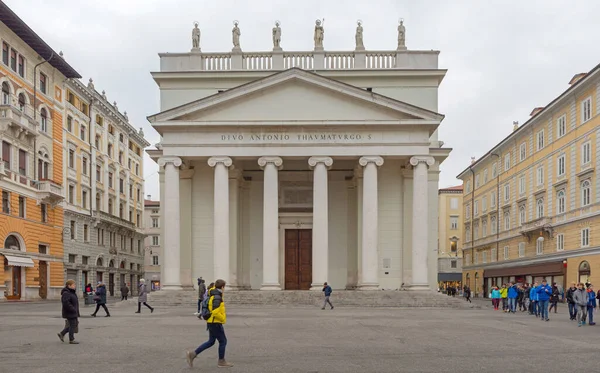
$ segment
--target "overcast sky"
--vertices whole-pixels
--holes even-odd
[[[210,1],[202,0],[3,0],[54,49],[63,51],[66,59],[83,77],[84,82],[93,77],[97,91],[105,90],[110,101],[117,101],[119,108],[127,111],[132,125],[143,128],[149,143],[154,144],[160,139],[145,118],[159,111],[158,89],[149,72],[159,70],[158,52],[187,52],[191,46],[190,36],[194,21],[198,21],[202,32],[201,47],[204,52],[230,50],[232,21],[238,19],[242,33],[241,46],[244,51],[264,51],[272,49],[271,29],[275,20],[282,22],[282,47],[286,50],[312,50],[315,18],[326,18],[325,50],[353,50],[356,19],[363,20],[365,48],[375,50],[392,50],[396,48],[398,18],[405,18],[408,49],[440,50],[440,67],[449,70],[440,88],[439,112],[447,116],[440,127],[440,140],[454,150],[442,166],[440,188],[457,184],[456,175],[469,165],[471,155],[478,158],[511,132],[513,119],[525,123],[533,107],[544,106],[568,87],[568,82],[574,74],[588,71],[600,62],[599,35],[600,1],[506,0],[401,1],[395,0]],[[157,164],[145,156],[146,193],[158,198]]]

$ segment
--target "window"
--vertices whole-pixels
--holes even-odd
[[[67,119],[67,131],[72,132],[73,132],[73,118],[70,116],[68,116]]]
[[[520,146],[520,153],[519,160],[522,161],[526,159],[526,143],[522,143]]]
[[[85,141],[86,139],[86,127],[84,125],[80,125],[80,139]]]
[[[524,174],[519,177],[519,193],[520,195],[524,195],[526,192],[526,181],[525,176]]]
[[[488,252],[484,251],[482,253],[482,261],[483,263],[487,263],[487,253]]]
[[[9,83],[3,82],[2,85],[2,104],[5,105],[10,105],[10,90],[8,84]]]
[[[451,260],[451,268],[457,268],[457,261],[455,260]],[[158,262],[158,257],[156,257],[156,258]]]
[[[41,92],[45,94],[47,94],[47,79],[46,75],[40,72],[39,87]]]
[[[457,217],[451,217],[451,229],[457,229],[458,220]],[[152,227],[154,228],[158,228],[158,218],[152,218]],[[453,223],[453,219],[455,219],[456,224]]]
[[[471,180],[467,181],[466,186],[466,193],[470,193],[471,191],[471,181],[469,181]]]
[[[139,164],[136,163],[135,166],[135,174],[138,175],[139,175]]]
[[[25,212],[26,206],[26,202],[25,197],[20,196],[18,197],[19,209],[19,217],[21,218],[25,218],[26,216],[26,210]]]
[[[493,178],[497,177],[497,163],[494,163],[492,166],[492,176]]]
[[[556,237],[556,238],[557,248],[556,246],[557,251],[563,251],[564,249],[564,234],[558,234]]]
[[[495,216],[490,219],[491,229],[491,233],[496,235],[498,227],[497,224],[497,218]]]
[[[491,207],[493,207],[493,209],[496,205],[497,198],[496,197],[496,193],[494,190],[491,194],[491,198],[490,199],[491,203]]]
[[[129,221],[132,222],[133,220],[133,211],[130,210],[129,213]]]
[[[141,189],[138,188],[136,191],[137,196],[136,199],[139,203],[141,200],[140,198],[141,194]]]
[[[582,123],[584,123],[591,119],[592,102],[592,98],[588,96],[582,103]]]
[[[480,176],[478,173],[475,177],[475,188],[479,188],[480,184]]]
[[[588,247],[590,244],[590,230],[589,228],[585,228],[581,230],[581,247]]]
[[[133,185],[130,184],[129,187],[129,198],[132,199],[133,197]]]
[[[152,265],[156,265],[155,266],[159,265],[158,260],[158,256],[153,256],[152,259]]]
[[[87,201],[88,197],[87,192],[88,191],[84,190],[82,192],[82,206],[83,208],[87,208]]]
[[[544,200],[540,198],[536,202],[536,218],[539,218],[537,219],[544,217]]]
[[[132,165],[132,160],[130,157],[128,160],[128,167],[131,171]]]
[[[101,204],[101,198],[100,193],[97,193],[96,196],[96,204],[95,209],[98,211],[102,211]]]
[[[38,247],[38,252],[41,254],[48,254],[48,249],[47,245],[39,244]]]
[[[479,212],[479,201],[475,201],[474,204],[474,216],[478,216]]]
[[[519,258],[523,258],[525,255],[525,242],[519,242]]]
[[[87,224],[84,224],[83,229],[83,238],[85,242],[88,242],[89,240],[89,229]]]
[[[122,143],[124,143],[124,137],[123,133],[120,133],[119,136],[119,141]]]
[[[474,226],[474,240],[478,240],[479,238],[479,225],[476,223]]]
[[[124,180],[123,178],[119,178],[119,192],[122,194],[124,194]]]
[[[23,56],[19,55],[18,58],[18,73],[21,77],[25,77],[25,58],[24,60]]]
[[[510,200],[510,184],[505,184],[504,189],[504,201],[507,202]]]
[[[101,115],[96,115],[96,124],[100,125],[101,127],[103,124],[103,117],[99,116]]]
[[[542,240],[536,240],[536,255],[542,255],[543,253],[543,245],[544,241]]]
[[[504,158],[504,171],[506,171],[510,169],[510,153],[508,154],[506,154]]]
[[[564,115],[557,119],[557,138],[563,137],[566,133],[566,115]]]
[[[137,252],[140,253],[141,253],[141,240],[138,240],[137,243]]]
[[[74,105],[75,99],[75,97],[73,93],[69,91],[67,93],[67,100],[70,104]]]
[[[508,260],[509,258],[509,246],[505,246],[504,249],[504,260]]]
[[[544,170],[543,166],[541,166],[537,168],[536,172],[537,178],[536,177],[537,182],[537,186],[543,186],[544,182]]]
[[[47,117],[47,112],[43,107],[40,111],[40,130],[46,133],[48,130],[47,126],[48,122]]]
[[[454,210],[458,209],[458,198],[451,198],[450,203],[450,208]]]
[[[591,201],[591,184],[589,180],[586,180],[581,183],[581,204],[582,206],[586,206],[590,205]]]
[[[88,174],[88,162],[86,157],[82,157],[82,174],[87,176]]]
[[[69,168],[75,168],[75,154],[74,150],[70,149],[69,148],[69,153],[68,164]]]
[[[25,95],[22,93],[20,93],[18,97],[18,102],[19,110],[24,111],[25,109],[26,102],[25,99]]]
[[[11,49],[10,58],[10,66],[13,71],[17,71],[17,52],[13,49]]]
[[[121,164],[123,164],[123,152],[121,151],[119,151],[118,158],[118,162]]]
[[[123,219],[123,205],[121,202],[119,205],[119,218]]]
[[[136,214],[136,225],[138,228],[141,227],[141,223],[140,214],[138,214],[140,213]]]
[[[108,177],[108,184],[110,188],[113,188],[113,173],[111,172],[109,172]]]
[[[73,204],[74,202],[74,187],[73,185],[69,185],[68,189],[68,193],[69,203]]]
[[[485,169],[483,175],[483,182],[484,184],[488,182],[488,169]]]
[[[2,212],[6,214],[10,214],[10,193],[5,191],[2,191]]]
[[[526,221],[526,210],[525,205],[521,205],[519,208],[519,226],[522,226]]]
[[[151,210],[152,214],[158,214],[159,212],[159,210],[152,210],[152,212]]]
[[[82,256],[82,265],[88,265],[89,261],[89,257],[87,256]]]
[[[113,214],[113,203],[112,198],[109,198],[108,201],[108,213]]]
[[[69,254],[68,257],[68,262],[71,263],[75,263],[76,261],[76,255],[74,254]]]
[[[506,230],[510,230],[510,215],[507,211],[505,214],[504,212],[504,229]]]
[[[80,107],[81,112],[85,114],[86,115],[88,115],[88,105],[85,103],[81,103],[81,109]]]
[[[102,166],[98,165],[96,167],[96,181],[102,183],[101,175],[102,175],[101,167]]]
[[[544,132],[543,130],[537,133],[537,149],[538,151],[544,148]]]
[[[487,222],[485,219],[482,223],[482,237],[486,237],[487,235]]]
[[[491,251],[491,259],[490,261],[492,262],[496,262],[497,253],[497,249],[496,248],[492,248]]]
[[[468,220],[470,217],[471,211],[471,207],[470,203],[466,205],[466,208],[465,215]]]
[[[557,194],[557,214],[561,214],[565,213],[566,208],[565,203],[565,192],[564,190],[560,190]]]
[[[9,45],[5,42],[3,42],[2,45],[2,60],[5,65],[8,65],[9,63],[9,49],[10,49]]]
[[[41,221],[45,223],[48,221],[47,210],[47,206],[45,203],[41,203],[40,205],[41,217]]]
[[[152,236],[152,245],[154,246],[158,246],[159,244],[159,237],[157,236]]]
[[[111,125],[109,125],[109,129],[108,130],[109,134],[114,135],[114,127]]]
[[[482,199],[482,210],[484,213],[487,209],[487,196],[483,196]]]
[[[108,155],[112,158],[113,154],[113,145],[109,143],[107,147],[107,151]]]
[[[75,239],[76,237],[76,222],[74,221],[70,221],[70,235],[71,239]]]
[[[563,154],[559,156],[557,160],[557,174],[560,178],[560,176],[564,176],[566,171],[565,170],[566,158],[565,154]]]
[[[587,164],[591,162],[591,143],[589,142],[587,142],[582,145],[582,151],[581,160],[582,164]]]
[[[95,145],[96,149],[100,149],[100,143],[101,137],[100,135],[96,135],[95,138]]]

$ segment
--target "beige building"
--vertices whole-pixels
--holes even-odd
[[[463,280],[478,296],[487,295],[491,285],[511,281],[532,283],[544,279],[564,287],[571,281],[600,281],[600,173],[595,170],[600,162],[597,149],[600,145],[600,64],[588,72],[575,75],[569,83],[570,87],[545,106],[533,109],[530,120],[520,126],[515,123],[513,132],[457,176],[464,182],[463,206],[465,214]]]
[[[439,197],[438,199],[439,203],[438,209],[439,213],[438,234],[438,285],[441,289],[450,286],[461,286],[462,278],[462,238],[463,216],[462,217],[463,185],[440,189],[438,193]]]
[[[144,217],[145,223],[145,232],[146,236],[145,241],[144,275],[146,280],[151,282],[152,290],[159,290],[161,283],[161,264],[162,260],[160,214],[160,201],[152,201],[150,195],[148,195],[144,203],[145,209]]]

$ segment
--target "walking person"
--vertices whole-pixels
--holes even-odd
[[[197,313],[194,315],[198,316],[201,312],[201,306],[202,302],[205,298],[207,290],[205,283],[205,280],[201,277],[199,278],[198,279],[198,306]]]
[[[129,289],[126,283],[123,283],[123,284],[120,289],[122,297],[120,301],[127,300],[129,292]]]
[[[334,307],[330,301],[330,297],[332,292],[332,288],[325,282],[322,290],[324,294],[324,300],[323,307],[320,309],[325,310],[326,305],[329,304],[332,310],[333,310]]]
[[[589,284],[587,289],[588,295],[588,302],[587,306],[589,325],[592,326],[596,324],[593,320],[593,315],[594,311],[596,308],[596,295],[594,291],[593,286],[592,284]]]
[[[552,289],[552,293],[550,299],[550,304],[549,311],[550,313],[554,307],[554,313],[557,313],[557,306],[559,299],[560,293],[558,287],[556,283],[553,283]]]
[[[569,312],[570,318],[571,321],[575,320],[577,315],[577,306],[574,300],[574,294],[577,289],[575,282],[571,282],[571,287],[567,290],[566,297],[568,305]]]
[[[64,343],[64,337],[68,332],[69,336],[69,344],[80,344],[74,339],[74,335],[78,330],[78,317],[80,317],[79,310],[79,303],[76,291],[75,280],[68,280],[65,285],[65,287],[61,291],[62,316],[65,320],[65,327],[58,335],[59,339]]]
[[[501,298],[500,292],[497,286],[493,286],[492,289],[491,294],[492,302],[494,309],[494,310],[498,310],[499,308],[500,297]]]
[[[583,283],[578,283],[577,289],[573,294],[573,299],[577,307],[577,315],[578,327],[585,325],[587,316],[587,306],[589,299],[588,293],[584,288]]]
[[[106,296],[107,294],[105,286],[102,282],[98,282],[97,287],[95,293],[94,299],[96,303],[96,308],[93,314],[91,314],[92,317],[96,317],[97,312],[99,311],[100,307],[102,307],[106,313],[105,317],[110,317],[110,313],[106,305]]]
[[[153,313],[154,309],[154,308],[147,304],[147,295],[149,291],[146,284],[145,283],[145,279],[140,279],[140,283],[138,286],[138,310],[134,313],[141,313],[141,307],[142,303],[147,307],[150,309],[151,313]]]
[[[538,289],[538,283],[536,282],[535,281],[530,290],[531,310],[531,314],[536,316],[537,318],[539,315],[539,305],[538,303],[539,299],[539,295],[537,291]]]
[[[502,302],[503,312],[508,312],[508,290],[506,286],[506,284],[502,284],[502,286],[500,290],[501,298]]]
[[[516,307],[517,303],[518,293],[517,285],[516,285],[511,282],[510,281],[507,294],[508,298],[509,304],[508,312],[516,313]]]
[[[466,286],[465,287],[465,293],[466,301],[469,301],[467,302],[472,303],[471,298],[471,291],[470,287]]]
[[[223,325],[226,323],[226,311],[223,296],[226,283],[223,279],[218,279],[215,283],[214,288],[209,289],[208,309],[202,310],[202,314],[206,312],[207,329],[209,333],[209,339],[194,351],[186,351],[186,358],[189,366],[192,368],[194,359],[205,350],[214,346],[216,340],[219,342],[218,355],[218,367],[231,367],[234,365],[225,361],[225,353],[227,341]]]
[[[538,304],[540,309],[541,319],[549,322],[548,313],[548,305],[550,298],[552,294],[552,289],[547,283],[546,279],[544,279],[541,286],[539,286],[538,291]]]

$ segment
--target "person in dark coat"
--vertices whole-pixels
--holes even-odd
[[[120,289],[122,297],[122,301],[127,299],[129,291],[129,287],[128,289],[126,282],[125,284],[124,282]]]
[[[100,308],[101,307],[105,310],[106,314],[105,317],[110,317],[110,313],[106,305],[106,296],[107,294],[105,286],[102,282],[98,282],[98,283],[95,294],[96,308],[93,314],[91,314],[92,317],[96,317],[96,315]]]
[[[74,336],[75,331],[78,325],[78,317],[80,317],[79,310],[79,303],[76,291],[75,280],[68,280],[65,285],[65,287],[61,291],[62,317],[66,320],[64,329],[60,332],[58,334],[59,339],[64,343],[64,337],[68,332],[69,336],[69,344],[79,344],[79,342],[75,341]]]
[[[145,279],[140,279],[140,283],[138,287],[139,294],[138,299],[138,310],[134,313],[141,313],[141,307],[142,303],[151,310],[151,314],[152,312],[153,314],[154,308],[147,304],[147,295],[150,291],[147,287],[145,283]]]
[[[557,305],[559,301],[559,297],[560,293],[559,291],[556,283],[553,283],[552,289],[552,293],[550,297],[550,305],[549,312],[551,312],[553,307],[554,308],[554,312],[557,313]]]

